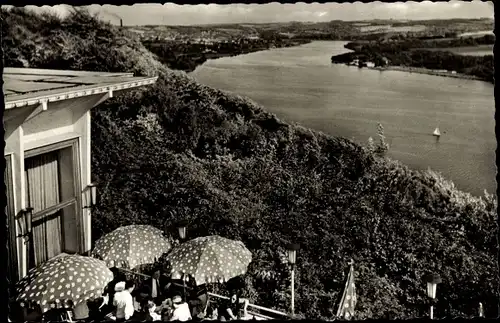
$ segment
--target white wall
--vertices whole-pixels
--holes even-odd
[[[90,155],[90,109],[101,99],[103,95],[97,95],[50,103],[49,101],[47,109],[29,120],[25,121],[26,117],[35,110],[35,106],[5,110],[4,123],[6,131],[5,140],[6,144],[5,155],[12,154],[13,159],[14,201],[13,210],[17,216],[22,209],[26,207],[25,198],[24,153],[28,150],[75,138],[79,138],[79,147],[81,183],[82,195],[91,180],[90,167],[91,160]],[[86,209],[82,211],[80,222],[83,226],[81,252],[90,251],[91,241],[90,210]],[[27,272],[27,261],[26,248],[22,237],[17,239],[19,276],[24,277]],[[21,234],[18,222],[16,228],[16,235]],[[82,199],[82,204],[86,205],[86,201]]]

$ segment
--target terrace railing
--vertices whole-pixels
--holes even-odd
[[[258,319],[265,320],[271,320],[279,318],[283,319],[284,318],[290,318],[292,317],[288,314],[283,312],[268,308],[253,304],[249,304],[247,312],[251,315],[254,316]],[[220,299],[229,300],[229,297],[208,292],[208,296],[215,297]],[[267,315],[260,313],[264,312],[269,315]],[[273,317],[269,316],[270,315],[277,316],[277,317]]]
[[[250,316],[254,316],[258,320],[265,320],[282,319],[287,318],[292,319],[291,315],[287,314],[287,313],[250,303],[248,306],[247,311]],[[119,268],[120,270],[126,273],[131,275],[136,276],[143,278],[151,278],[151,276],[137,272]],[[219,299],[225,300],[229,300],[229,297],[209,292],[208,293],[209,297],[213,297]]]

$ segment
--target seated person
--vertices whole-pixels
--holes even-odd
[[[102,297],[98,298],[88,302],[87,303],[89,310],[89,320],[92,321],[99,321],[103,320],[104,316],[105,313],[100,310],[106,305],[105,303],[107,299],[108,298]]]
[[[136,311],[142,311],[144,306],[144,303],[151,299],[152,301],[152,298],[148,295],[148,291],[143,286],[134,290],[132,294],[134,303],[134,307]]]
[[[203,312],[199,312],[196,317],[194,315],[193,317],[200,321],[213,320],[218,320],[218,312],[216,306],[213,305],[208,302],[207,302],[206,306]]]
[[[189,279],[185,282],[187,297],[188,300],[197,299],[197,295],[199,290],[200,290],[202,285],[198,286],[194,280],[195,279]]]
[[[47,312],[43,313],[43,320],[47,322],[60,322],[67,321],[70,319],[70,315],[72,315],[67,312],[71,312],[68,309],[59,307],[54,307],[47,311]]]
[[[37,308],[33,309],[34,308],[25,308],[23,311],[22,316],[24,321],[33,322],[31,321],[38,322],[42,320],[42,319],[45,315],[45,313],[43,314],[41,313],[41,309]],[[16,321],[18,320],[14,320],[14,322]]]
[[[154,300],[156,305],[159,305],[166,297],[165,293],[165,289],[168,283],[168,278],[161,274],[161,270],[159,268],[155,268],[152,273],[152,277],[147,279],[144,283],[143,287],[141,289],[141,293],[147,294],[149,296]]]
[[[184,287],[182,279],[170,279],[170,281],[166,284],[165,289],[165,296],[168,298],[172,298],[175,296],[181,296],[183,300],[187,300],[186,299],[185,290],[187,294],[191,289],[187,283]]]
[[[188,304],[187,303],[182,301],[182,299],[180,295],[176,295],[172,300],[174,310],[170,319],[170,321],[187,321],[192,319]]]
[[[208,306],[206,310],[206,314],[204,315],[203,320],[217,320],[218,318],[218,313],[217,308],[211,307],[213,306]]]
[[[232,320],[237,320],[243,317],[247,317],[247,307],[249,303],[247,299],[239,297],[239,293],[233,293],[229,301],[223,302],[219,310],[219,320],[227,321]],[[244,313],[241,317],[239,313],[242,308]],[[242,307],[243,304],[243,309]]]
[[[147,308],[146,321],[160,321],[161,319],[161,314],[160,316],[157,312],[156,314],[156,305],[154,301],[149,301],[147,304]]]
[[[171,320],[170,319],[173,313],[173,305],[172,300],[171,298],[167,298],[162,302],[161,307],[162,320],[165,321]]]
[[[140,303],[136,302],[135,302],[134,306],[135,305],[139,304],[139,306],[135,307],[135,311],[134,314],[131,319],[134,321],[144,321],[147,319],[148,315],[148,310],[147,306],[149,302],[152,302],[152,298],[148,297],[147,297],[143,299],[142,299]]]
[[[25,305],[27,304],[23,302],[16,302],[14,298],[9,304],[8,309],[9,317],[12,321],[16,322],[23,321],[21,322],[28,321],[39,321],[42,315],[41,310],[38,305],[36,309],[31,309]]]
[[[103,305],[100,309],[101,311],[104,315],[108,314],[114,310],[113,301],[114,295],[116,292],[116,287],[115,289],[116,284],[120,282],[124,282],[126,279],[125,275],[121,272],[120,272],[118,268],[114,267],[110,269],[112,272],[114,277],[112,281],[107,285],[104,291],[103,296],[105,299],[105,301]]]
[[[95,322],[107,322],[116,320],[115,313],[115,309],[113,305],[109,303],[109,294],[103,294],[99,303],[95,304],[98,306],[97,312],[93,312],[96,314],[92,316],[92,320]]]
[[[195,288],[192,293],[189,294],[193,297],[189,300],[190,309],[191,307],[191,312],[193,317],[197,317],[200,313],[204,313],[206,309],[208,301],[208,293],[206,289],[206,285],[204,284]]]

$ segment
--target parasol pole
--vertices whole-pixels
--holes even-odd
[[[183,294],[184,301],[187,301],[186,292],[186,276],[187,275],[183,274],[183,282],[184,296]]]
[[[129,270],[125,268],[118,268],[118,270],[134,275],[142,276],[146,278],[150,278],[151,276],[137,272]]]

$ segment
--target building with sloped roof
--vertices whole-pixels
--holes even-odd
[[[130,73],[112,73],[20,68],[4,68],[4,101],[5,152],[6,167],[4,178],[6,186],[8,235],[8,269],[9,279],[14,282],[26,275],[29,269],[62,253],[74,253],[83,254],[91,250],[91,211],[95,193],[91,180],[91,117],[90,110],[108,99],[119,95],[128,90],[156,83],[157,77],[135,77]]]

